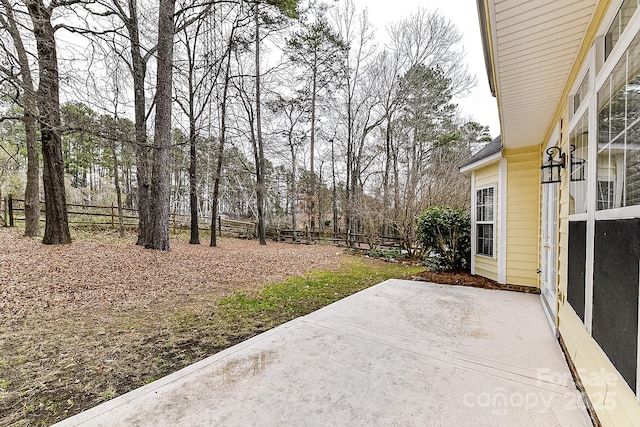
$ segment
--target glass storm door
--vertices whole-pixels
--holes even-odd
[[[555,324],[557,307],[556,304],[557,282],[557,238],[558,214],[557,210],[558,204],[557,200],[558,184],[542,184],[542,190],[543,194],[542,207],[541,259],[541,296],[543,305],[551,323],[555,330]]]

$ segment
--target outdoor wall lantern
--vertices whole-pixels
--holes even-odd
[[[542,184],[556,183],[561,182],[561,169],[566,168],[566,156],[558,146],[552,146],[546,150],[547,156],[547,161],[543,163],[541,167],[542,173]]]
[[[584,159],[574,156],[574,152],[576,148],[576,146],[572,144],[571,146],[570,159],[570,181],[585,181],[585,165],[586,161]]]

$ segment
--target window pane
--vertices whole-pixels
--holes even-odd
[[[587,72],[573,98],[573,112],[575,113],[585,98],[589,90],[589,73]]]
[[[625,169],[625,206],[640,205],[640,122],[630,129],[628,133],[626,149]]]
[[[587,188],[586,179],[581,181],[575,181],[580,176],[587,176],[586,172],[588,153],[588,109],[579,120],[575,127],[570,131],[570,145],[574,148],[569,160],[574,163],[571,168],[571,179],[569,184],[570,204],[570,214],[582,213],[586,212],[587,205],[586,202]],[[573,159],[586,160],[578,166]]]
[[[605,36],[605,59],[607,59],[613,48],[618,41],[622,33],[626,27],[637,8],[638,0],[625,0],[622,5]]]
[[[477,224],[476,228],[477,232],[476,247],[476,253],[482,255],[493,256],[493,224]]]
[[[640,123],[640,35],[637,35],[617,64],[608,80],[598,92],[598,144],[597,167],[597,209],[609,209],[627,206],[640,205]]]

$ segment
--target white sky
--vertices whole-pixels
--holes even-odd
[[[456,99],[464,116],[470,116],[473,120],[490,127],[491,136],[497,137],[500,132],[496,98],[491,95],[485,66],[475,0],[353,0],[359,9],[367,8],[370,20],[376,28],[379,38],[384,37],[386,25],[410,15],[420,7],[430,11],[437,9],[458,27],[463,36],[462,40],[470,73],[476,77],[477,85],[465,99]]]

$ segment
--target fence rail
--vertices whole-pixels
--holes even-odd
[[[382,236],[358,233],[325,231],[313,231],[308,229],[300,230],[269,228],[267,231],[267,236],[275,241],[295,243],[329,242],[338,246],[343,246],[350,247],[354,249],[369,250],[377,249],[384,250],[402,250],[402,238],[395,236]]]
[[[283,228],[267,228],[267,237],[275,241],[293,243],[309,243],[324,242],[360,250],[402,250],[402,238],[395,236],[384,236],[338,231],[339,232],[311,230],[308,227],[304,230],[295,230]],[[118,208],[114,205],[108,206],[72,204],[67,204],[69,220],[69,224],[73,226],[87,226],[94,225],[109,226],[115,230],[119,226]],[[217,231],[220,236],[226,235],[241,238],[254,238],[258,235],[256,222],[227,219],[219,216],[217,220]],[[10,195],[4,198],[3,208],[0,218],[6,227],[14,227],[16,222],[24,221],[25,201],[21,199],[15,199]],[[170,217],[170,226],[174,229],[190,229],[190,215],[174,213]],[[137,209],[123,208],[123,226],[129,228],[136,228],[138,224]],[[211,217],[199,217],[199,228],[205,230],[210,229]],[[44,203],[41,201],[40,210],[44,213]],[[44,222],[44,214],[40,220]]]
[[[114,205],[108,206],[72,204],[67,204],[68,210],[69,224],[77,226],[106,225],[114,229],[119,227],[118,207]],[[217,220],[217,229],[220,236],[224,234],[236,237],[251,238],[257,235],[255,222],[226,219],[219,216]],[[25,200],[13,198],[11,195],[3,199],[3,206],[0,218],[5,226],[14,227],[16,222],[25,221]],[[190,216],[173,212],[170,219],[170,226],[174,229],[190,229]],[[138,216],[137,209],[123,208],[123,225],[128,228],[134,228],[138,226]],[[211,217],[199,217],[199,228],[203,230],[210,229]],[[40,211],[44,213],[44,202],[40,202]],[[44,216],[41,216],[40,221],[44,222]]]

